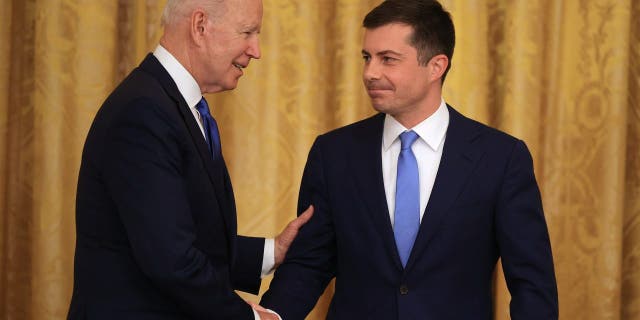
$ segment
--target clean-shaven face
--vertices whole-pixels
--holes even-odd
[[[206,69],[204,85],[208,92],[214,92],[233,89],[237,86],[238,80],[243,74],[243,69],[249,65],[250,59],[260,59],[259,34],[261,26],[263,9],[261,0],[230,0],[225,3],[226,10],[221,17],[211,20],[207,24],[208,31],[207,48],[207,55],[204,65]]]
[[[373,106],[377,111],[396,116],[413,112],[425,102],[428,91],[429,79],[426,67],[418,64],[417,51],[409,42],[414,29],[406,24],[394,23],[371,29],[366,29],[364,37],[362,53],[364,62],[363,79],[364,84]]]

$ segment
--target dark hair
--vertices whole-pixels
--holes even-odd
[[[412,27],[414,31],[409,43],[416,48],[418,55],[418,62],[422,65],[426,65],[430,59],[439,54],[445,54],[449,60],[449,64],[442,77],[443,82],[450,68],[455,44],[455,32],[452,20],[450,15],[437,0],[386,0],[367,14],[363,22],[363,28],[372,29],[393,23],[400,23],[408,25]]]

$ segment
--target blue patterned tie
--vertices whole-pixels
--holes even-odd
[[[196,109],[199,113],[201,117],[203,126],[205,133],[205,138],[207,142],[209,149],[212,155],[213,159],[219,159],[221,155],[221,149],[219,133],[217,123],[210,113],[208,105],[204,97],[196,104]]]
[[[394,227],[394,234],[398,251],[403,267],[406,265],[419,229],[420,221],[420,204],[419,173],[416,159],[412,151],[411,146],[419,136],[413,131],[405,131],[400,135],[401,143],[401,150],[398,158],[397,173],[395,206]]]

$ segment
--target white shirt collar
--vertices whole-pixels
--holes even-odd
[[[394,117],[387,114],[385,118],[383,133],[383,143],[382,141],[383,150],[388,150],[401,133],[408,130],[412,130],[417,133],[422,140],[426,142],[432,150],[436,151],[441,145],[447,130],[449,122],[449,112],[443,99],[441,99],[441,103],[437,110],[430,116],[412,128],[408,129],[398,122]]]
[[[176,84],[179,91],[190,108],[195,108],[196,104],[202,99],[202,94],[198,84],[194,78],[174,56],[159,44],[154,51],[153,54],[165,69]]]

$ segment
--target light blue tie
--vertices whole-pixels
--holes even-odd
[[[204,97],[196,104],[196,109],[199,113],[202,119],[205,136],[209,149],[212,155],[213,159],[219,159],[221,156],[221,149],[219,133],[217,123],[210,113],[208,105]]]
[[[411,146],[419,136],[413,131],[405,131],[400,135],[401,143],[401,150],[398,158],[394,224],[394,234],[398,251],[403,267],[405,267],[410,255],[420,224],[420,204],[419,173],[416,159],[412,151]]]

